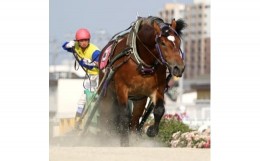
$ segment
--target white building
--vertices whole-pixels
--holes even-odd
[[[49,94],[50,128],[50,136],[57,136],[62,134],[68,131],[74,124],[74,119],[77,108],[78,102],[81,96],[84,92],[83,81],[84,83],[84,72],[80,67],[77,72],[73,67],[61,65],[56,66],[49,66]]]
[[[166,22],[171,23],[171,21],[174,17],[176,20],[180,18],[184,18],[185,5],[184,4],[174,3],[167,3],[166,5],[165,3],[164,9],[159,12],[159,16]]]
[[[210,74],[210,33],[210,0],[194,0],[194,3],[185,4],[175,3],[169,3],[165,4],[164,9],[159,12],[159,16],[166,22],[170,23],[173,18],[178,19],[184,19],[188,26],[184,29],[183,42],[182,44],[184,48],[185,56],[185,62],[186,66],[184,76],[185,79],[192,79],[199,75]]]

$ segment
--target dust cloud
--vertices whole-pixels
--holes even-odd
[[[65,134],[64,136],[53,137],[49,139],[50,146],[55,146],[76,147],[82,146],[91,147],[120,147],[120,138],[118,134],[103,135],[99,133],[94,133],[88,132],[86,136],[81,136],[79,131],[73,130]],[[133,133],[129,135],[129,141],[130,147],[166,147],[162,143],[156,140],[156,137],[154,138],[147,137],[146,134],[138,135]]]

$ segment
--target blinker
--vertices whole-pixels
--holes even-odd
[[[166,36],[166,38],[169,34],[169,28],[170,30],[169,26],[163,23],[161,23],[160,26],[161,31],[162,35]]]

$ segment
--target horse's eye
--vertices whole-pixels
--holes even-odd
[[[169,31],[169,26],[168,26],[164,24],[162,28],[161,29],[162,33],[168,33]]]
[[[164,42],[162,41],[161,40],[161,45],[166,46]]]

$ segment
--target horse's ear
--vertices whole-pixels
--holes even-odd
[[[156,23],[154,23],[154,26],[155,32],[158,32],[154,34],[159,34],[161,29],[160,30],[160,26]]]
[[[174,30],[176,27],[176,22],[174,17],[171,22],[171,26]]]

